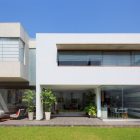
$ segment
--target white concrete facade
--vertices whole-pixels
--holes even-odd
[[[37,112],[36,116],[38,120],[42,119],[43,115],[40,98],[40,91],[41,93],[40,87],[47,86],[47,87],[64,89],[77,88],[90,88],[97,89],[96,92],[97,112],[97,116],[101,118],[101,97],[99,87],[103,85],[140,85],[140,77],[137,75],[140,75],[140,67],[130,66],[132,67],[126,66],[127,67],[121,66],[116,67],[108,66],[99,67],[97,66],[92,67],[84,66],[76,66],[78,67],[70,66],[67,67],[63,66],[58,66],[57,61],[57,51],[60,50],[97,50],[95,49],[102,50],[140,50],[140,34],[37,34],[36,37],[36,46],[37,44],[36,53],[37,58],[36,62],[37,66],[36,67],[37,72],[36,73],[36,85],[37,93],[36,91],[37,98],[36,102]]]
[[[57,62],[57,45],[60,44],[130,44],[140,44],[140,35],[138,34],[127,35],[106,34],[102,35],[98,34],[87,34],[83,35],[79,34],[74,35],[72,34],[37,34],[37,39],[36,44],[38,47],[36,48],[37,52],[37,82],[41,85],[98,85],[124,85],[139,85],[140,83],[140,78],[136,75],[140,75],[140,68],[138,67],[108,67],[110,66],[102,67],[70,67],[58,67]],[[109,75],[110,79],[107,79]]]

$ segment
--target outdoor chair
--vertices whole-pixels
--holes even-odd
[[[19,109],[16,114],[11,114],[10,117],[12,119],[21,119],[25,117],[25,109]]]
[[[110,116],[113,117],[114,117],[114,108],[110,108]]]
[[[113,112],[116,118],[117,116],[117,118],[120,117],[120,111],[119,113],[118,108],[113,108],[114,111]]]

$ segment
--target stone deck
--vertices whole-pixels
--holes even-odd
[[[0,121],[0,126],[87,126],[104,127],[140,127],[140,120],[128,120],[124,121],[118,120],[108,120],[104,121],[96,118],[78,117],[56,117],[54,118],[53,118],[49,121],[44,120],[40,121],[32,120],[34,121],[29,121],[28,119],[18,120],[9,120],[1,122]]]

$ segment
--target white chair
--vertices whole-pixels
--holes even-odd
[[[11,114],[10,117],[12,119],[20,119],[25,117],[25,109],[19,109],[16,114]]]
[[[116,118],[120,117],[120,111],[119,113],[118,108],[113,108],[114,109],[114,113],[115,117],[118,117]]]

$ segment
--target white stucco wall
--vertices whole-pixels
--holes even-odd
[[[37,65],[36,70],[37,68],[37,84],[42,85],[140,85],[140,67],[105,67],[107,66],[101,67],[103,66],[99,67],[92,66],[88,67],[84,66],[80,67],[80,66],[75,67],[69,66],[57,66],[57,44],[140,44],[140,34],[37,34],[37,53],[36,51],[37,57],[37,62],[36,60]],[[134,50],[134,45],[133,48]]]

